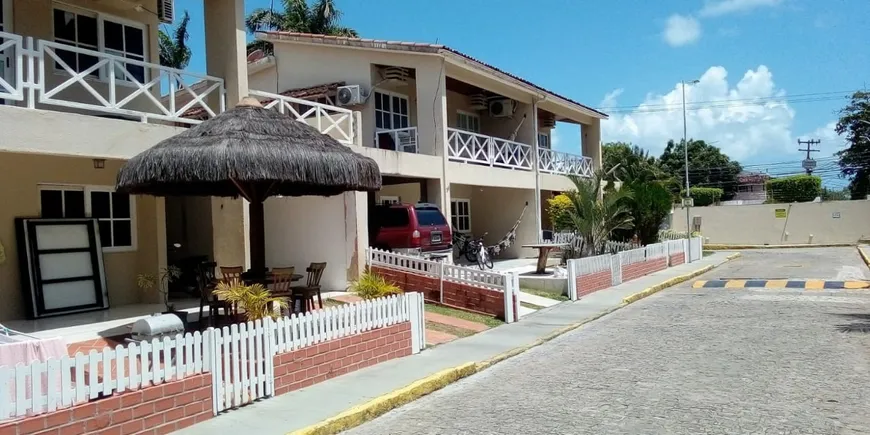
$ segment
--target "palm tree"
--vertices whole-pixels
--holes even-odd
[[[359,37],[358,33],[353,29],[340,25],[342,12],[335,7],[334,0],[318,0],[310,7],[306,0],[281,0],[283,6],[281,11],[276,11],[272,9],[259,8],[252,11],[246,19],[246,28],[251,33],[262,31],[282,31],[352,37]],[[270,55],[273,50],[272,43],[256,40],[248,44],[247,49],[248,54],[259,49]]]
[[[184,69],[189,64],[192,54],[191,49],[187,46],[187,42],[189,35],[187,27],[190,20],[189,13],[185,11],[181,20],[177,26],[171,31],[171,35],[162,29],[159,32],[159,57],[161,65],[177,69]]]
[[[582,239],[579,255],[597,255],[602,253],[606,242],[614,232],[620,230],[631,229],[633,220],[626,202],[631,196],[630,190],[625,187],[615,190],[605,178],[609,175],[598,169],[590,180],[576,176],[568,176],[574,185],[574,190],[566,193],[571,203],[568,213],[570,218],[570,226],[577,236]]]

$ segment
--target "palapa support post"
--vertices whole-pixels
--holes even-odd
[[[265,218],[264,211],[264,202],[260,200],[249,201],[249,229],[251,270],[257,277],[264,276],[266,271],[265,250],[265,239],[264,222]]]

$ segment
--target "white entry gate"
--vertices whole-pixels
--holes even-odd
[[[209,344],[210,348],[213,397],[213,409],[215,415],[224,410],[241,406],[262,398],[274,396],[274,362],[273,358],[276,353],[275,324],[271,317],[260,321],[237,324],[213,330]]]

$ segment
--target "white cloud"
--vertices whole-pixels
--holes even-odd
[[[664,31],[662,35],[665,42],[672,46],[677,47],[693,43],[699,39],[701,35],[701,26],[697,19],[690,16],[686,16],[678,14],[673,14],[667,19]]]
[[[771,71],[762,64],[754,70],[750,69],[733,85],[729,84],[726,69],[720,66],[711,67],[701,77],[699,83],[686,86],[688,136],[713,143],[731,157],[743,161],[782,159],[782,154],[797,154],[796,137],[793,133],[795,112],[784,99],[785,91],[776,87]],[[610,119],[602,123],[603,141],[629,141],[648,149],[654,154],[659,155],[669,139],[680,140],[683,134],[682,103],[681,85],[678,83],[666,94],[648,94],[643,103],[632,109],[618,113],[612,111]],[[830,144],[838,138],[829,123],[808,134]],[[621,91],[606,94],[601,106],[617,107],[614,95],[618,96]]]
[[[778,6],[783,0],[719,0],[717,1],[707,1],[699,13],[701,17],[714,17],[737,13],[746,12],[760,8]]]

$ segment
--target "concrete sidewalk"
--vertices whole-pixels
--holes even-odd
[[[519,322],[498,327],[424,351],[419,354],[386,362],[309,387],[222,414],[212,419],[177,432],[184,435],[225,433],[269,435],[282,435],[322,421],[440,371],[466,363],[483,361],[519,347],[527,346],[561,329],[622,305],[624,298],[675,277],[687,274],[710,265],[717,266],[727,261],[728,252],[718,252],[693,263],[676,266],[587,296],[576,302],[567,302],[541,310],[524,318]]]

